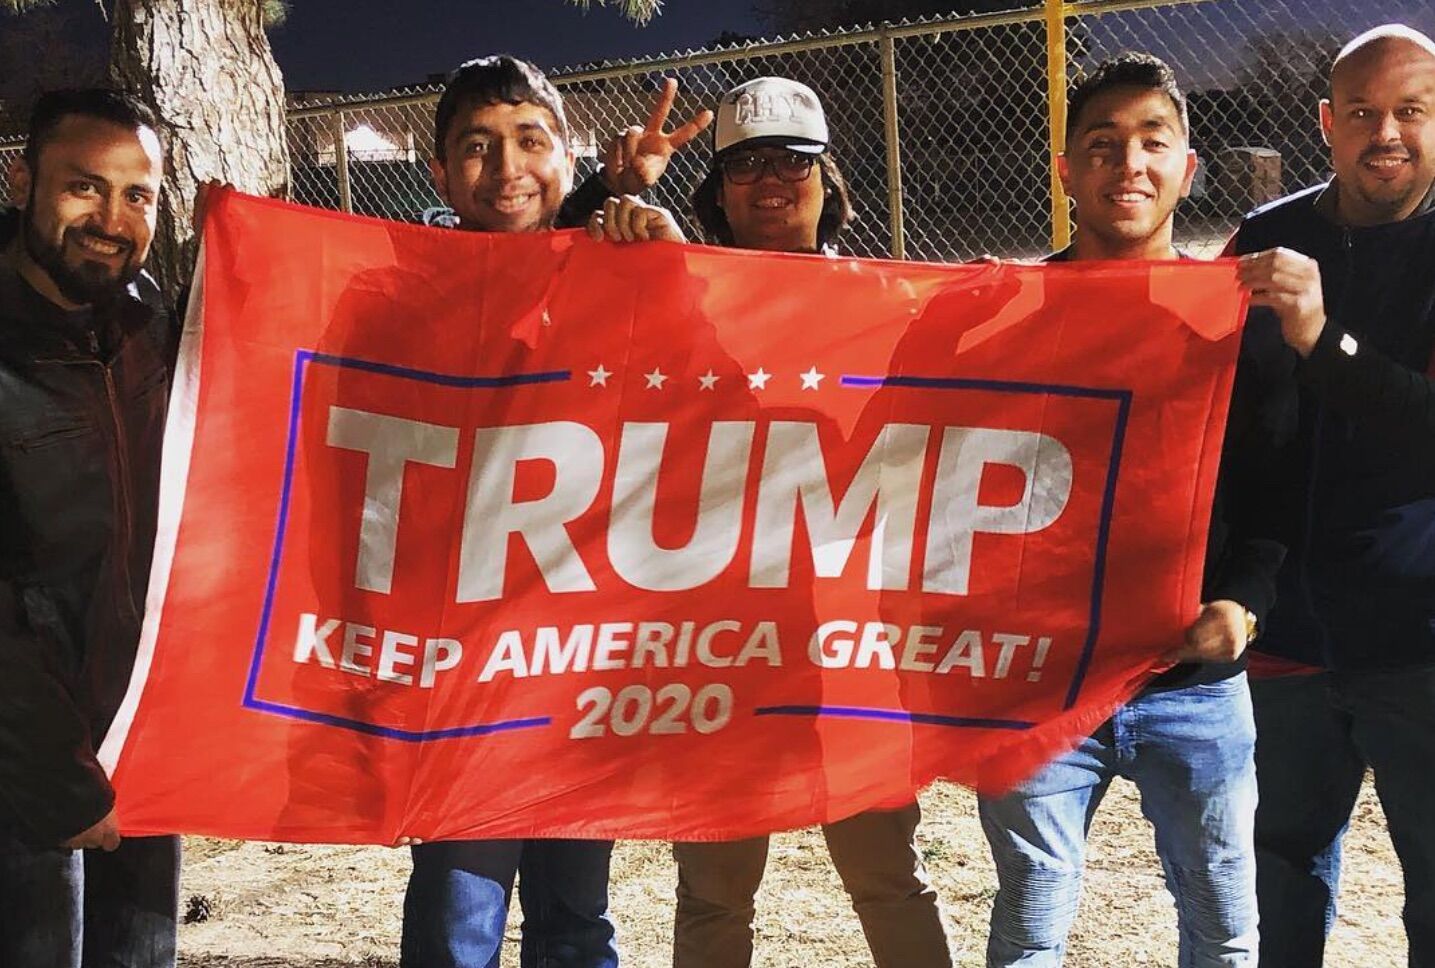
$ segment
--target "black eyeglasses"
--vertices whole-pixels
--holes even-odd
[[[725,177],[734,184],[745,185],[757,183],[769,170],[781,181],[792,183],[804,181],[809,177],[816,160],[816,155],[796,152],[787,153],[773,157],[754,154],[742,154],[726,157],[720,161],[719,166]]]

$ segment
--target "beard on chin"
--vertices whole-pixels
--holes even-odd
[[[41,234],[32,217],[33,203],[25,211],[23,221],[24,241],[29,257],[45,271],[62,296],[70,302],[82,305],[107,303],[119,297],[139,273],[140,265],[134,261],[132,248],[129,256],[117,271],[97,261],[85,260],[75,263],[66,260],[64,252],[65,240],[71,231],[79,232],[84,230],[67,229],[58,245],[51,243]]]
[[[1397,181],[1389,182],[1378,179],[1353,179],[1355,190],[1367,204],[1377,208],[1400,209],[1418,195],[1423,196],[1424,192],[1419,189],[1417,177],[1403,182]],[[1402,153],[1394,154],[1388,151],[1367,151],[1359,157],[1358,162],[1362,167],[1370,162],[1389,157],[1394,157],[1406,161],[1414,171],[1419,171],[1421,160],[1420,156],[1412,153]]]
[[[1400,211],[1417,196],[1417,189],[1414,184],[1399,186],[1387,184],[1378,184],[1373,191],[1368,187],[1357,183],[1354,187],[1356,192],[1367,206],[1378,211],[1393,213]]]

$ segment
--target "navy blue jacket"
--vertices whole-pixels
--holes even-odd
[[[1309,358],[1303,361],[1282,342],[1274,313],[1252,310],[1245,345],[1247,373],[1260,383],[1258,417],[1278,442],[1260,486],[1265,515],[1278,524],[1289,553],[1279,578],[1277,604],[1256,647],[1266,652],[1341,671],[1388,670],[1435,665],[1435,385],[1428,376],[1435,337],[1435,211],[1430,208],[1403,221],[1368,227],[1342,227],[1325,213],[1334,207],[1319,201],[1324,185],[1259,208],[1242,224],[1235,241],[1236,252],[1247,253],[1284,245],[1319,262],[1327,317],[1326,327]]]

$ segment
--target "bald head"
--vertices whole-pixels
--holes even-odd
[[[1435,41],[1404,25],[1386,25],[1357,36],[1339,53],[1332,71],[1330,100],[1321,102],[1321,122],[1336,175],[1337,212],[1346,224],[1369,225],[1403,220],[1418,211],[1435,183]]]
[[[1435,41],[1421,32],[1402,24],[1388,24],[1373,28],[1355,37],[1339,52],[1332,66],[1331,81],[1333,93],[1347,76],[1392,56],[1410,58],[1417,60],[1427,59],[1435,66]]]

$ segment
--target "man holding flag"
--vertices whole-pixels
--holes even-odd
[[[1280,606],[1272,613],[1252,691],[1259,730],[1260,803],[1255,828],[1264,965],[1318,968],[1335,918],[1342,839],[1367,769],[1371,769],[1405,879],[1405,922],[1412,966],[1435,966],[1435,801],[1427,775],[1435,750],[1435,405],[1430,369],[1435,326],[1435,41],[1407,27],[1387,24],[1354,38],[1334,61],[1330,99],[1320,104],[1321,129],[1331,149],[1335,180],[1259,209],[1244,222],[1233,243],[1257,308],[1249,323],[1253,361],[1282,382],[1280,470],[1264,486],[1272,517],[1290,532],[1291,557],[1280,575]]]
[[[24,154],[11,173],[19,210],[7,214],[0,233],[8,242],[0,258],[0,795],[0,963],[9,968],[78,968],[83,963],[158,968],[174,965],[179,851],[178,837],[119,838],[113,792],[94,751],[125,695],[139,639],[155,530],[161,445],[174,344],[169,313],[157,310],[158,294],[141,270],[154,235],[164,155],[153,112],[129,95],[109,90],[53,91],[36,101]]]
[[[455,211],[461,231],[530,232],[582,223],[611,190],[638,192],[656,182],[672,153],[705,128],[711,116],[706,111],[671,133],[662,131],[676,92],[676,81],[666,81],[645,129],[632,127],[617,135],[605,154],[605,169],[571,194],[576,160],[561,96],[539,70],[525,62],[502,54],[466,62],[451,75],[435,112],[435,155],[429,166],[439,195]],[[517,874],[525,915],[521,964],[601,968],[618,964],[611,921],[606,912],[610,841],[538,839],[414,843],[414,866],[405,901],[402,964],[408,968],[483,968],[498,964],[512,885]]]
[[[1243,654],[1273,600],[1275,572],[1284,556],[1281,545],[1250,532],[1237,500],[1247,492],[1235,486],[1253,462],[1248,404],[1239,390],[1232,406],[1208,545],[1204,602],[1182,645],[1167,655],[1175,663],[1079,745],[1003,797],[981,797],[978,808],[997,868],[999,887],[993,906],[987,965],[1059,966],[1078,904],[1087,829],[1112,780],[1120,775],[1136,783],[1177,908],[1182,964],[1256,965],[1257,921],[1252,833],[1256,800],[1253,721]],[[1075,89],[1069,102],[1066,151],[1057,161],[1064,188],[1077,205],[1075,243],[1047,259],[1055,263],[1107,260],[1172,260],[1186,258],[1172,244],[1174,214],[1196,171],[1184,98],[1169,67],[1149,54],[1126,54],[1103,63]]]

